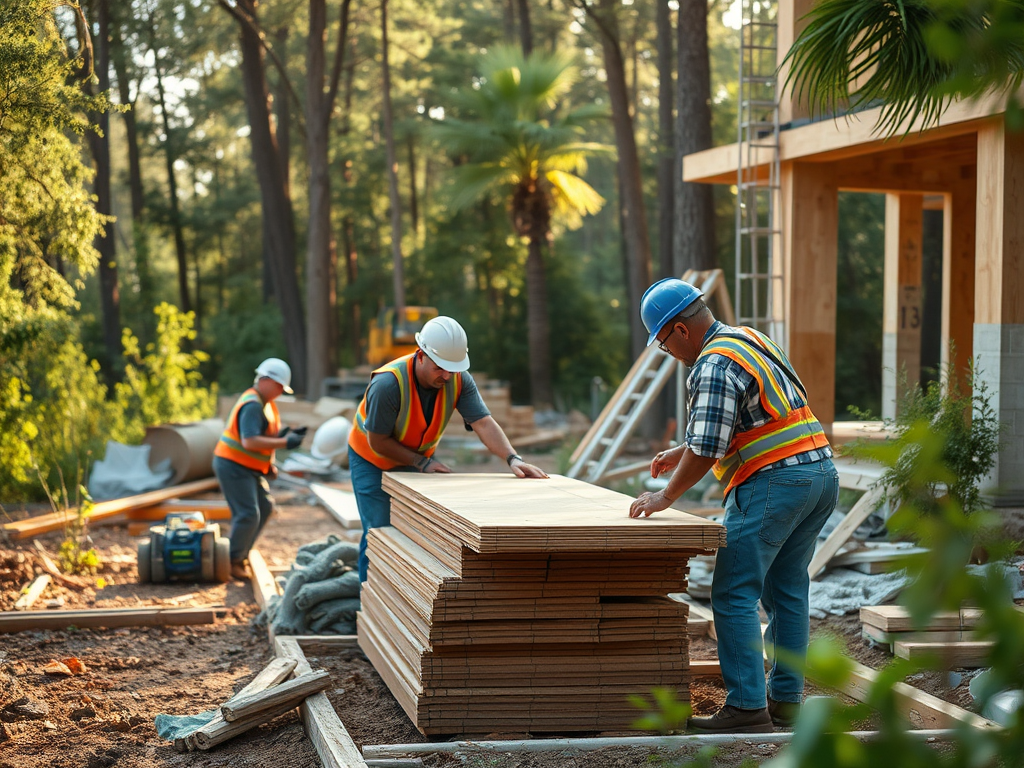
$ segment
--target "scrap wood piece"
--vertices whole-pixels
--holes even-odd
[[[255,549],[251,549],[248,558],[252,576],[251,581],[256,601],[261,609],[265,609],[271,597],[280,594],[276,580],[269,570],[261,553]]]
[[[273,719],[287,713],[295,708],[295,702],[293,701],[278,706],[272,709],[259,712],[245,719],[232,722],[222,721],[210,732],[206,732],[201,729],[193,734],[195,747],[200,750],[208,750],[219,744]]]
[[[297,662],[293,659],[287,658],[275,658],[255,676],[252,680],[224,704],[231,704],[244,697],[264,691],[276,685],[289,676],[295,668]],[[198,749],[196,735],[198,731],[203,731],[212,738],[216,735],[215,729],[225,721],[222,712],[219,708],[211,721],[185,737],[175,740],[175,748],[179,751],[193,750]]]
[[[860,619],[863,624],[873,626],[884,632],[923,631],[945,631],[971,629],[977,626],[982,616],[982,610],[974,608],[964,608],[957,612],[942,612],[934,614],[925,626],[916,626],[905,606],[891,605],[881,605],[877,606],[863,606],[860,610]]]
[[[336,712],[325,694],[321,692],[305,699],[300,706],[300,714],[308,735],[313,743],[324,768],[364,768],[366,764],[362,754],[343,725]],[[278,656],[291,658],[297,661],[295,674],[304,674],[310,672],[311,668],[299,643],[292,638],[278,637],[274,641],[275,651]]]
[[[343,527],[347,529],[361,529],[362,525],[359,515],[354,494],[350,491],[333,488],[323,484],[311,483],[308,488],[318,499],[322,507]]]
[[[219,483],[215,477],[173,486],[119,499],[96,503],[89,512],[88,519],[92,521],[110,517],[132,509],[150,506],[175,497],[192,495],[207,491],[219,489]],[[61,529],[76,518],[77,508],[71,508],[64,511],[42,515],[4,524],[1,529],[14,540],[29,538],[45,533]]]
[[[52,578],[51,574],[47,573],[38,576],[28,585],[23,589],[21,595],[15,603],[14,608],[15,611],[24,611],[31,607],[42,594],[50,582]]]
[[[0,612],[0,634],[11,633],[27,630],[62,630],[73,626],[81,628],[119,628],[123,627],[212,624],[217,623],[216,609],[211,607],[177,608],[148,607],[144,608],[98,609],[61,611],[24,611]]]
[[[989,656],[995,644],[991,641],[965,640],[946,642],[898,640],[893,643],[893,651],[896,656],[911,660],[938,657],[951,668],[977,669],[988,665]]]
[[[225,720],[231,722],[245,719],[264,710],[276,709],[278,705],[290,702],[295,706],[302,700],[325,689],[330,683],[330,674],[324,670],[306,673],[271,688],[232,699],[233,700],[220,706],[220,710]]]
[[[713,676],[720,677],[722,673],[719,660],[697,660],[691,659],[689,662],[689,668],[691,675],[695,677],[700,676]]]
[[[828,536],[825,541],[820,543],[808,567],[808,574],[812,578],[818,575],[829,563],[839,550],[874,510],[883,493],[882,487],[876,487],[865,492],[836,527]]]
[[[49,555],[43,546],[38,540],[33,542],[38,552],[44,568],[52,576],[65,585],[78,589],[82,589],[91,585],[90,580],[84,578],[63,573]]]

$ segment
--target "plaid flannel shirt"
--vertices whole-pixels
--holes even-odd
[[[687,382],[689,397],[689,415],[685,443],[695,454],[708,458],[721,458],[725,456],[736,432],[745,432],[770,422],[771,417],[761,404],[759,388],[756,379],[739,364],[723,355],[711,354],[701,359],[692,369]],[[832,457],[832,449],[827,446],[785,458],[760,470],[817,462]],[[805,405],[805,400],[788,376],[783,373],[778,378],[789,401],[799,407]],[[719,320],[706,333],[703,341],[705,345],[718,333],[733,330]],[[777,368],[769,359],[768,364]]]

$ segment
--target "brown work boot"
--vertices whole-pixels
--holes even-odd
[[[801,703],[797,702],[791,702],[777,701],[768,696],[767,703],[767,707],[772,721],[776,726],[786,728],[793,728],[799,715]]]
[[[706,733],[770,733],[774,732],[773,724],[767,708],[748,710],[725,704],[717,713],[709,717],[690,717],[687,722],[687,730]]]
[[[249,580],[251,576],[246,559],[241,561],[232,561],[230,571],[232,579],[243,580]]]

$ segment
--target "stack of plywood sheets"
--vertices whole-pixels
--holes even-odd
[[[392,497],[392,527],[372,530],[368,538],[369,578],[362,591],[358,628],[360,644],[414,723],[427,734],[486,733],[498,731],[560,732],[622,730],[640,715],[628,702],[629,694],[642,694],[657,686],[676,688],[679,699],[688,700],[689,665],[686,625],[688,607],[665,596],[685,589],[689,556],[710,552],[725,543],[723,526],[673,509],[638,521],[628,518],[630,497],[570,479],[520,480],[508,474],[432,475],[396,473],[384,475],[384,488]]]

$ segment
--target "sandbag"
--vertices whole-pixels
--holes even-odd
[[[357,571],[352,570],[345,573],[340,576],[319,582],[307,583],[301,587],[296,597],[296,604],[301,610],[308,611],[314,606],[327,600],[342,598],[359,597],[360,585]]]

